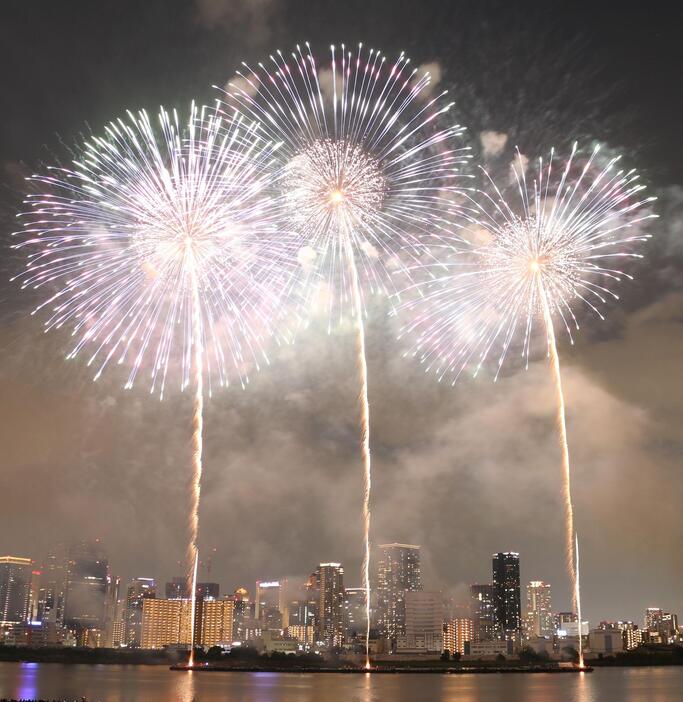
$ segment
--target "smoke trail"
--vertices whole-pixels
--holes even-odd
[[[193,415],[192,454],[192,464],[193,470],[191,492],[190,525],[190,539],[188,547],[188,562],[191,568],[188,579],[191,589],[191,650],[189,662],[191,666],[194,661],[196,594],[198,563],[199,506],[201,490],[203,438],[203,354],[200,299],[197,273],[191,248],[188,252],[192,300],[192,367],[195,390]]]
[[[365,333],[363,317],[363,309],[357,268],[351,243],[347,234],[345,240],[353,299],[353,306],[356,323],[356,359],[360,388],[359,396],[360,410],[361,450],[364,472],[364,495],[362,512],[364,527],[364,555],[362,569],[362,580],[365,591],[366,617],[366,653],[365,668],[370,668],[369,648],[370,626],[370,545],[369,539],[371,515],[370,510],[371,476],[370,427],[369,411],[367,362],[365,347]]]
[[[560,363],[552,317],[546,294],[540,274],[537,273],[538,287],[547,334],[549,352],[557,397],[557,423],[562,457],[563,479],[563,495],[565,518],[565,546],[566,566],[572,587],[572,606],[574,612],[578,610],[580,602],[580,590],[578,566],[578,559],[574,551],[574,543],[575,537],[573,507],[571,492],[569,447],[567,437],[565,403],[560,368]],[[581,623],[579,620],[579,665],[583,666],[583,657],[581,633]]]

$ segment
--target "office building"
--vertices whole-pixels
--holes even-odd
[[[418,592],[422,590],[420,562],[420,546],[394,543],[380,545],[378,549],[377,562],[377,620],[380,636],[393,642],[400,636],[406,636],[405,592]]]
[[[328,648],[341,646],[344,641],[344,600],[343,567],[338,563],[321,563],[319,567],[319,593],[318,614],[316,618],[316,623],[318,634],[318,638]]]
[[[66,587],[64,603],[64,625],[71,630],[88,629],[102,630],[104,626],[105,608],[109,577],[108,561],[99,541],[93,542],[81,541],[68,548],[66,568]]]
[[[497,631],[505,638],[515,638],[519,633],[521,626],[520,562],[518,553],[510,552],[493,554],[492,564],[495,612]]]
[[[154,578],[135,578],[128,584],[126,599],[126,641],[128,646],[135,648],[141,646],[143,607],[146,599],[156,599],[156,584]]]
[[[443,646],[444,650],[449,651],[451,654],[456,653],[465,654],[466,644],[471,644],[474,639],[474,623],[472,619],[468,618],[456,618],[447,620],[444,626],[444,639]]]
[[[174,576],[170,582],[166,582],[165,587],[165,599],[190,599],[190,587],[188,587],[188,580],[187,576]]]
[[[545,637],[553,635],[553,621],[551,597],[551,585],[542,581],[532,581],[527,584],[526,592],[525,634],[527,638]]]
[[[46,556],[41,569],[38,612],[37,619],[42,622],[50,622],[61,628],[64,621],[64,609],[67,575],[67,550],[64,544],[60,542]]]
[[[33,568],[33,561],[29,558],[10,556],[1,556],[0,561],[0,625],[26,623],[29,619],[31,596],[31,587]]]
[[[203,583],[197,583],[196,589],[197,591],[196,597],[199,599],[219,599],[220,595],[220,587],[219,583],[211,582],[205,582]]]
[[[495,587],[491,584],[472,584],[470,587],[470,617],[473,623],[473,641],[479,642],[490,641],[496,638],[496,619],[495,596]]]
[[[443,635],[444,607],[442,594],[438,592],[414,591],[405,591],[405,634],[397,636],[397,650],[420,652],[441,652],[443,647]]]
[[[279,629],[286,628],[287,619],[286,615],[287,609],[285,598],[285,581],[272,580],[274,581],[257,581],[255,591],[255,618],[261,622],[263,629]]]
[[[345,638],[347,643],[365,639],[367,622],[366,597],[365,589],[361,587],[345,588],[344,601],[344,620]]]

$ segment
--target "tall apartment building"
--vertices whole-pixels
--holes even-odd
[[[521,628],[520,562],[518,553],[510,552],[493,554],[492,564],[496,619],[497,628],[503,638],[513,638],[517,636]]]
[[[474,623],[472,619],[468,618],[455,618],[447,620],[444,626],[444,639],[443,646],[444,650],[449,651],[451,654],[456,653],[465,654],[465,643],[472,643],[474,638]]]
[[[27,622],[29,615],[31,596],[31,587],[33,568],[33,561],[29,558],[10,556],[1,556],[0,561],[0,624],[19,624]]]
[[[316,623],[319,639],[328,647],[337,647],[342,645],[344,641],[344,600],[343,567],[338,563],[321,563],[319,567],[320,577],[318,615],[316,619]]]
[[[553,616],[552,611],[551,588],[549,584],[542,581],[530,581],[526,588],[526,603],[525,626],[525,633],[528,638],[537,637],[547,637],[553,635]]]
[[[377,595],[377,622],[381,636],[392,641],[406,634],[406,621],[405,596],[407,592],[418,592],[422,590],[422,584],[420,562],[420,546],[416,545],[394,543],[380,545],[378,550],[376,591]]]
[[[496,636],[496,619],[495,596],[495,587],[491,584],[474,584],[470,586],[470,617],[473,623],[473,641],[477,642],[492,641]]]

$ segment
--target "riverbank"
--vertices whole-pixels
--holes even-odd
[[[587,665],[582,668],[576,666],[560,667],[556,665],[542,666],[490,666],[482,667],[470,666],[448,667],[427,667],[423,666],[411,667],[410,665],[374,667],[367,669],[360,667],[320,667],[232,666],[212,665],[176,665],[170,666],[170,670],[182,672],[240,672],[251,673],[258,672],[281,673],[320,673],[376,675],[381,674],[495,674],[568,673],[593,672],[593,668]]]

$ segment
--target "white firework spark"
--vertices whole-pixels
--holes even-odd
[[[176,372],[180,388],[189,384],[193,338],[193,279],[197,288],[205,372],[211,389],[212,383],[227,384],[232,376],[247,383],[249,370],[267,361],[263,342],[272,332],[272,317],[278,306],[276,254],[286,246],[285,238],[275,235],[279,211],[271,196],[273,144],[259,136],[257,127],[241,119],[222,119],[215,111],[193,105],[187,122],[182,125],[176,112],[160,111],[156,126],[145,111],[108,124],[102,137],[95,136],[84,142],[79,159],[67,168],[55,168],[29,179],[45,192],[28,196],[18,248],[28,251],[28,266],[18,277],[23,287],[47,291],[45,298],[33,312],[47,312],[46,330],[71,326],[75,342],[68,358],[88,352],[88,364],[96,367],[95,380],[112,362],[129,367],[126,387],[131,387],[141,371],[148,373],[151,390],[163,396],[168,377]]]
[[[420,293],[400,306],[411,315],[401,334],[413,338],[413,354],[441,379],[450,377],[453,383],[469,367],[475,376],[493,356],[496,379],[510,350],[517,347],[528,365],[534,333],[540,319],[544,328],[544,296],[552,317],[558,321],[572,342],[583,309],[604,319],[602,309],[609,299],[619,300],[613,285],[632,275],[622,267],[625,260],[642,258],[636,247],[649,238],[642,224],[655,216],[646,208],[656,198],[644,196],[637,172],[619,170],[619,158],[612,158],[602,167],[598,165],[599,147],[580,163],[576,145],[565,163],[559,167],[554,152],[546,164],[540,158],[537,176],[527,182],[524,157],[519,156],[513,168],[516,200],[507,200],[487,173],[492,193],[479,191],[468,194],[469,209],[460,222],[460,236],[446,237],[430,249],[429,261],[412,275],[423,277],[409,289]]]

